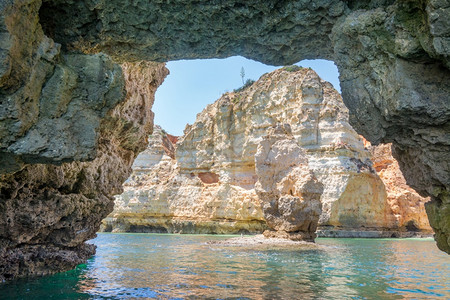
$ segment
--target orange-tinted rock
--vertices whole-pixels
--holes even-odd
[[[426,213],[424,204],[430,200],[430,198],[421,196],[407,185],[406,181],[401,172],[398,163],[392,155],[391,144],[383,144],[376,146],[372,146],[366,141],[367,146],[370,151],[372,156],[373,166],[382,180],[386,188],[388,202],[395,217],[399,228],[405,231],[417,231],[432,232]]]
[[[170,134],[167,134],[167,137],[174,146],[178,141],[179,137],[178,136],[174,136]]]
[[[218,183],[219,181],[219,176],[216,174],[212,172],[202,172],[198,173],[198,176],[202,182],[207,184]]]

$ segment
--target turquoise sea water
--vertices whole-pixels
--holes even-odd
[[[208,245],[206,241],[230,238],[225,236],[197,235],[115,234],[100,234],[92,241],[98,246],[96,256],[89,260],[87,264],[78,266],[76,270],[41,278],[14,281],[0,285],[0,299],[144,299],[148,298],[177,299],[194,299],[198,298],[221,299],[231,298],[236,299],[450,299],[450,256],[438,250],[432,239],[317,239],[318,249],[303,250],[287,249],[268,250]]]

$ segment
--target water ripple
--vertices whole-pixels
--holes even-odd
[[[80,265],[76,270],[37,279],[20,280],[0,285],[0,299],[192,299],[197,298],[220,299],[416,299],[450,299],[450,261],[448,255],[438,250],[432,240],[397,240],[331,239],[317,239],[321,249],[297,250],[290,249],[262,250],[207,245],[205,241],[228,238],[223,236],[127,234],[100,234],[93,242],[98,246],[97,255],[85,265]]]

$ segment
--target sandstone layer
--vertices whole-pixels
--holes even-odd
[[[124,184],[124,192],[115,199],[115,210],[104,220],[101,230],[117,232],[158,232],[181,233],[216,233],[220,234],[235,233],[250,233],[261,232],[267,228],[264,219],[259,200],[254,191],[233,184],[219,183],[217,174],[200,170],[180,170],[176,160],[171,157],[173,152],[169,135],[156,125],[153,133],[149,138],[148,148],[138,156],[133,166],[133,171],[130,177]]]
[[[229,1],[225,3],[179,0],[172,1],[64,0],[7,0],[0,3],[0,172],[10,176],[27,165],[40,163],[51,164],[93,160],[98,156],[100,128],[111,111],[123,98],[123,80],[118,65],[105,55],[93,53],[105,52],[118,61],[135,61],[139,59],[165,61],[173,59],[220,57],[240,54],[266,63],[287,64],[306,58],[324,58],[334,60],[339,68],[344,101],[350,110],[350,121],[357,131],[376,144],[392,142],[394,154],[408,183],[423,196],[432,196],[427,210],[439,249],[450,252],[450,100],[450,28],[449,23],[450,7],[446,0],[320,1]],[[8,200],[13,194],[3,194]]]
[[[306,171],[292,170],[296,163],[308,163],[308,167],[323,185],[321,200],[309,212],[309,216],[319,215],[319,234],[323,236],[386,237],[412,235],[411,231],[405,224],[413,220],[417,231],[424,233],[431,232],[424,220],[423,205],[426,199],[418,200],[417,215],[414,210],[414,198],[405,195],[401,200],[396,197],[401,193],[411,194],[404,181],[400,181],[408,190],[397,189],[397,194],[386,193],[385,185],[372,166],[371,153],[365,149],[363,141],[348,123],[349,116],[340,96],[329,83],[322,81],[314,71],[297,67],[287,67],[266,75],[243,91],[226,94],[199,114],[195,123],[186,127],[185,133],[177,142],[174,160],[164,154],[165,135],[152,139],[146,151],[137,158],[132,176],[125,186],[126,192],[117,198],[115,211],[104,221],[106,231],[152,231],[217,233],[262,232],[267,224],[281,231],[290,232],[289,220],[295,220],[297,215],[306,220],[305,216],[295,213],[296,205],[303,206],[297,199],[309,177]],[[278,125],[292,133],[285,133],[279,155],[272,151],[267,141],[283,137],[282,133],[266,135]],[[262,164],[260,156],[267,151],[271,151],[271,159]],[[280,175],[279,184],[274,186],[274,178]],[[385,155],[384,159],[396,160]],[[317,225],[312,225],[313,232]]]

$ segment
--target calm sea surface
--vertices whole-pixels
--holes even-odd
[[[276,250],[260,250],[209,245],[204,242],[230,238],[226,236],[196,235],[116,234],[100,234],[93,241],[98,247],[96,256],[75,270],[42,278],[15,281],[0,285],[0,299],[134,299],[157,298],[169,299],[200,298],[223,299],[227,298],[242,299],[450,299],[450,256],[438,250],[432,239],[317,239],[318,248],[311,250],[280,249]]]

